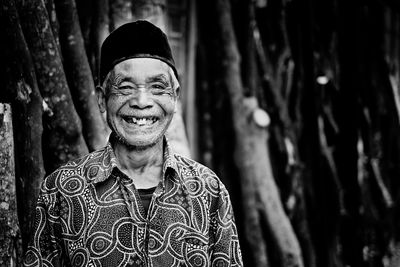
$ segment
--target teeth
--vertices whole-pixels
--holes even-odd
[[[129,123],[131,123],[139,125],[139,126],[150,125],[157,121],[157,119],[156,117],[142,118],[130,117],[126,117],[123,119]]]

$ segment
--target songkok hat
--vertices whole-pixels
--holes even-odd
[[[100,59],[100,84],[103,84],[105,78],[115,65],[125,60],[132,58],[154,58],[163,61],[171,67],[177,79],[178,77],[177,72],[168,41],[167,36],[163,33],[161,29],[149,22],[144,20],[138,20],[138,21],[127,23],[112,31],[102,44]]]

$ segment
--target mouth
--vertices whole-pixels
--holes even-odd
[[[158,118],[153,116],[142,117],[130,116],[124,115],[122,116],[121,116],[123,120],[129,124],[132,124],[140,126],[150,126],[157,122],[159,120]]]

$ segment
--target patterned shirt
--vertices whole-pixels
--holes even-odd
[[[117,166],[114,152],[110,143],[103,149],[89,154],[80,159],[68,163],[46,177],[42,185],[36,209],[36,216],[32,241],[25,256],[24,265],[31,266],[243,266],[237,233],[228,192],[217,176],[208,168],[194,161],[172,153],[166,141],[164,151],[163,177],[152,196],[147,216],[144,211],[138,192],[130,178],[121,172]]]

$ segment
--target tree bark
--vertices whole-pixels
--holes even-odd
[[[149,21],[158,26],[163,32],[167,33],[167,18],[165,12],[166,0],[137,0],[132,2],[133,20],[144,19]]]
[[[69,87],[78,113],[82,121],[83,127],[83,135],[90,151],[99,149],[106,144],[108,134],[106,128],[105,123],[99,110],[95,93],[95,88],[93,78],[85,50],[84,43],[79,23],[75,4],[74,0],[55,0],[57,15],[60,26],[60,37],[61,45],[64,61],[64,67],[68,82]]]
[[[124,24],[132,21],[133,19],[132,8],[132,4],[136,1],[128,0],[111,0],[110,3],[110,15],[111,21],[110,26],[111,30],[113,30]]]
[[[42,149],[42,101],[37,84],[32,60],[22,32],[14,0],[2,2],[0,13],[0,24],[6,29],[1,36],[1,43],[4,45],[0,52],[1,62],[4,62],[0,68],[1,75],[5,77],[1,86],[4,87],[4,95],[8,96],[6,100],[12,104],[13,113],[14,133],[16,160],[16,177],[18,200],[18,211],[24,249],[26,247],[31,235],[31,229],[34,222],[33,218],[36,202],[40,187],[40,184],[45,174],[43,166]]]
[[[298,237],[302,250],[305,266],[316,267],[316,256],[309,228],[308,215],[305,192],[304,172],[299,158],[298,139],[298,132],[296,132],[296,125],[289,113],[292,106],[299,105],[294,101],[290,101],[294,94],[293,85],[295,65],[292,54],[289,42],[287,26],[286,11],[284,1],[277,1],[266,6],[262,3],[256,8],[255,13],[256,24],[253,30],[253,36],[258,57],[257,57],[261,71],[264,93],[268,96],[263,106],[267,107],[274,122],[271,126],[273,134],[270,143],[279,148],[272,152],[275,158],[279,158],[278,155],[286,159],[283,163],[276,160],[274,168],[277,174],[276,178],[280,183],[280,188],[282,195],[282,201],[285,203],[294,203],[286,205],[294,229]],[[300,118],[298,123],[301,124]],[[294,116],[301,116],[297,114]]]
[[[21,245],[20,232],[18,222],[16,197],[15,176],[14,151],[12,122],[10,105],[0,103],[0,240],[2,241],[0,245],[0,266],[17,266],[21,259]]]
[[[204,45],[200,45],[198,50],[197,59],[197,71],[198,83],[196,87],[199,91],[196,103],[197,104],[198,112],[199,136],[200,136],[198,145],[201,152],[199,155],[199,160],[208,167],[213,168],[213,146],[214,148],[211,123],[212,117],[211,113],[212,107],[212,101],[210,95],[211,88],[210,90],[209,78],[207,74],[207,67],[209,63],[206,54]]]
[[[246,100],[243,96],[243,89],[242,82],[240,78],[240,68],[239,63],[240,59],[233,30],[229,1],[221,0],[217,0],[215,6],[218,16],[217,26],[220,32],[221,40],[221,52],[223,56],[223,65],[221,66],[224,72],[223,83],[228,89],[233,109],[233,119],[236,136],[236,150],[235,154],[237,166],[239,167],[242,181],[242,186],[252,182],[248,180],[254,179],[255,186],[258,190],[258,194],[269,229],[278,249],[280,256],[280,266],[303,266],[302,254],[300,247],[289,220],[284,212],[279,195],[272,173],[267,143],[267,134],[265,129],[260,129],[252,120],[252,114],[258,107],[257,101],[253,98]]]
[[[68,161],[79,157],[87,153],[88,150],[83,138],[81,130],[81,123],[73,104],[67,83],[60,56],[53,35],[43,0],[37,1],[20,1],[18,7],[22,28],[33,58],[37,80],[41,94],[43,98],[44,116],[44,140],[47,140],[43,145],[46,172],[50,172],[62,164]]]
[[[89,59],[92,51],[92,42],[91,38],[92,34],[91,35],[92,26],[94,23],[95,11],[94,13],[95,6],[95,2],[99,2],[97,1],[92,0],[89,0],[85,1],[75,1],[81,30],[85,45],[85,49],[87,53]],[[94,71],[93,68],[92,71]]]
[[[50,23],[54,38],[55,42],[56,42],[59,53],[61,54],[61,48],[59,36],[60,28],[59,22],[56,14],[56,10],[55,5],[53,0],[44,0],[44,3],[46,8]]]
[[[199,124],[198,126],[196,99],[199,96],[196,92],[196,65],[197,45],[198,43],[197,38],[198,34],[197,30],[198,26],[196,12],[196,5],[195,1],[189,1],[188,24],[189,24],[187,34],[187,43],[185,79],[186,83],[181,87],[183,91],[182,95],[183,111],[183,118],[185,123],[188,141],[190,146],[190,150],[192,158],[197,159],[199,158],[198,139]]]
[[[98,70],[98,58],[100,50],[100,46],[102,42],[109,32],[109,19],[108,15],[109,9],[108,4],[108,0],[86,0],[84,1],[75,1],[78,15],[80,23],[80,26],[85,45],[85,48],[88,60],[93,76],[94,81],[96,85],[97,80]]]
[[[242,199],[244,214],[244,219],[246,239],[250,247],[252,253],[251,257],[253,262],[253,266],[258,267],[266,267],[271,266],[268,255],[268,249],[265,238],[265,228],[264,230],[261,223],[262,221],[262,217],[260,213],[263,209],[263,207],[259,202],[259,194],[257,191],[257,185],[253,179],[247,179],[241,182],[242,188]]]
[[[92,38],[91,37],[92,47],[92,52],[89,56],[89,61],[95,78],[94,79],[96,86],[98,83],[99,75],[100,55],[101,45],[110,32],[110,28],[109,26],[110,22],[109,15],[109,0],[99,0],[95,2],[95,6],[94,10],[95,10],[94,20],[92,24],[92,28],[91,32]]]
[[[251,0],[237,2],[237,5],[232,7],[236,16],[236,34],[237,46],[241,56],[240,66],[242,81],[242,94],[253,98],[247,98],[255,100],[258,91],[261,89],[258,84],[258,72],[256,64],[256,53],[254,37],[254,31],[255,21],[253,3]],[[270,261],[270,257],[268,257],[268,247],[265,238],[267,234],[262,224],[263,212],[263,208],[259,201],[260,196],[254,179],[246,179],[246,182],[241,181],[242,187],[242,201],[244,213],[245,229],[246,239],[252,253],[252,266],[264,267],[274,265]]]

